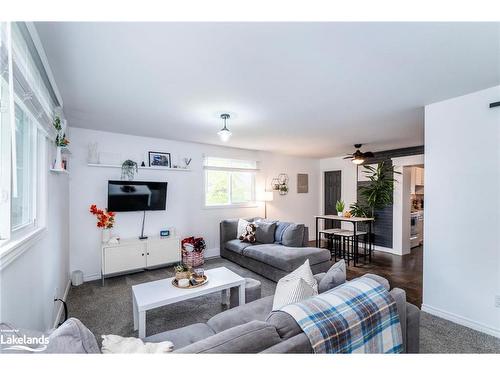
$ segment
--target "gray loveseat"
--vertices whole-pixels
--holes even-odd
[[[294,270],[304,263],[306,259],[309,259],[310,266],[313,273],[319,273],[327,271],[332,264],[329,250],[308,246],[309,238],[309,234],[308,227],[304,226],[302,241],[299,247],[291,247],[276,243],[266,243],[264,244],[257,242],[253,244],[242,242],[237,238],[238,219],[229,219],[220,222],[220,253],[221,257],[225,258],[276,282],[280,279]],[[251,221],[259,219],[254,217]]]
[[[177,329],[150,336],[144,340],[150,342],[172,341],[174,345],[174,352],[181,353],[313,353],[309,340],[292,317],[286,313],[279,311],[272,311],[273,296],[269,296],[244,305],[219,313],[204,323],[198,323]],[[403,335],[404,353],[419,353],[419,327],[420,309],[406,301],[406,294],[403,289],[394,288],[390,292],[396,302]],[[364,277],[369,277],[381,282],[389,291],[389,284],[387,280],[379,276],[369,274]],[[314,276],[319,281],[325,274],[319,274]]]

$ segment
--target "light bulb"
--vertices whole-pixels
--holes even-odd
[[[232,134],[227,128],[223,128],[217,133],[219,137],[222,142],[228,142]]]

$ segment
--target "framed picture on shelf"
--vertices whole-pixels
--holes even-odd
[[[166,153],[160,152],[149,151],[148,154],[149,163],[149,167],[165,167],[170,168],[172,167],[171,162],[171,157],[170,153]]]

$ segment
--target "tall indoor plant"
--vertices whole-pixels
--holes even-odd
[[[372,218],[375,214],[375,210],[385,208],[393,203],[393,199],[394,183],[395,183],[394,174],[400,174],[400,172],[396,172],[392,165],[387,165],[383,162],[379,162],[376,167],[369,165],[364,165],[364,172],[366,176],[371,182],[367,185],[359,188],[360,194],[363,199],[366,206]]]

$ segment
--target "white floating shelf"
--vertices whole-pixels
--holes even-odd
[[[57,169],[51,168],[50,171],[54,173],[65,174],[69,174],[69,172],[67,170],[63,169]]]
[[[191,170],[192,169],[183,168],[179,168],[159,167],[145,167],[139,166],[138,169],[149,170],[156,170],[171,171],[186,172],[190,172]],[[103,164],[98,164],[88,163],[88,166],[91,167],[112,168],[120,168],[121,170],[122,166],[121,165]]]

